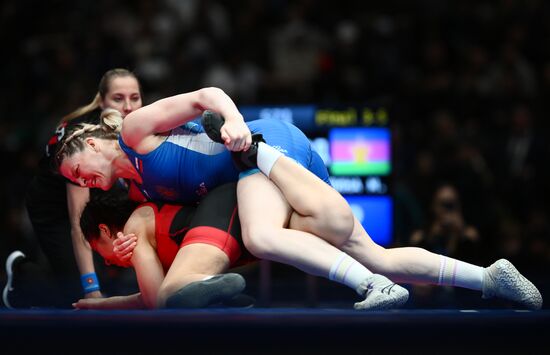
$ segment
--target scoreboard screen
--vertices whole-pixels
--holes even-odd
[[[367,176],[371,175],[380,176],[388,176],[391,170],[390,153],[390,133],[388,128],[368,128],[356,127],[354,128],[334,128],[329,130],[328,139],[331,159],[330,170],[331,175],[338,176]]]
[[[393,240],[393,202],[389,183],[392,170],[391,141],[388,111],[386,107],[319,107],[315,105],[294,105],[282,106],[242,106],[238,108],[247,121],[259,119],[275,119],[287,121],[297,126],[309,137],[313,147],[322,158],[329,172],[332,185],[346,198],[356,216],[373,240],[383,246],[389,246]]]

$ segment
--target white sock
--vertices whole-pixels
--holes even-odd
[[[329,275],[329,279],[346,285],[354,290],[357,290],[358,286],[368,277],[373,274],[368,269],[347,254],[342,252],[331,266]]]
[[[485,268],[440,255],[440,265],[438,285],[453,286],[461,287],[476,290],[482,290],[483,272]]]
[[[271,170],[275,163],[283,154],[279,151],[271,146],[268,145],[262,142],[261,141],[258,145],[257,161],[258,167],[263,174],[269,177]]]

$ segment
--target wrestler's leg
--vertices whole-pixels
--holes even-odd
[[[236,164],[240,169],[259,168],[263,174],[273,180],[294,210],[291,223],[299,230],[309,232],[336,245],[342,244],[349,236],[353,229],[353,214],[348,204],[342,196],[328,185],[328,174],[322,160],[319,155],[312,151],[306,136],[300,130],[293,126],[268,120],[257,120],[255,127],[266,135],[269,144],[277,146],[281,151],[265,143],[261,135],[253,135],[253,144],[247,152],[232,152],[233,157]],[[226,120],[220,115],[211,111],[204,111],[201,122],[207,134],[214,142],[223,143],[220,130]],[[310,174],[304,179],[300,178],[304,174]],[[282,150],[292,158],[284,156]],[[308,166],[312,172],[300,165]],[[317,178],[314,174],[318,175],[322,179]],[[253,195],[258,192],[250,191]],[[299,160],[299,164],[294,159]]]
[[[359,221],[356,220],[354,232],[347,242],[342,246],[342,250],[347,252],[375,272],[382,274],[397,282],[402,282],[416,284],[429,284],[467,288],[482,292],[484,298],[489,298],[495,296],[516,302],[530,309],[539,309],[542,305],[542,296],[536,287],[527,279],[508,261],[504,259],[500,259],[488,267],[482,267],[442,255],[436,254],[422,248],[414,247],[384,248],[374,243]]]
[[[374,242],[357,219],[353,218],[353,232],[348,234],[346,238],[336,243],[334,239],[326,238],[330,242],[336,245],[374,272],[383,274],[398,282],[423,283],[436,283],[439,275],[439,256],[420,248],[406,248],[386,249]],[[303,167],[285,156],[281,156],[271,168],[270,178],[279,188],[289,203],[296,212],[292,214],[289,228],[308,231],[323,237],[328,231],[323,229],[323,225],[337,222],[337,218],[332,215],[330,205],[324,205],[325,196],[329,196],[328,200],[340,204],[341,202],[330,196],[338,194],[350,210],[349,206],[337,191]],[[323,219],[323,223],[316,222]],[[307,189],[306,185],[313,188]]]
[[[331,204],[336,204],[338,210],[352,210],[345,200],[336,190],[299,164],[285,156],[281,155],[272,166],[269,172],[269,178],[280,190],[296,213],[292,214],[289,228],[308,231],[322,237],[326,236],[331,231],[324,226],[339,222],[340,216],[332,213]],[[339,247],[374,272],[383,274],[397,282],[420,283],[437,283],[439,274],[440,256],[420,248],[406,248],[386,249],[374,242],[356,218],[352,217],[353,231],[343,238],[341,236],[336,240],[330,236],[324,239]],[[337,194],[341,199],[333,197]]]
[[[241,232],[237,208],[236,183],[229,183],[215,188],[200,202],[189,224],[189,229],[180,245],[180,250],[169,271],[161,290],[160,301],[169,307],[188,308],[197,308],[206,306],[211,303],[223,301],[225,305],[243,305],[242,301],[247,297],[249,303],[254,301],[251,297],[240,294],[233,298],[234,293],[240,293],[245,285],[244,277],[236,274],[223,274],[227,269],[250,259],[250,255],[244,248],[242,244]]]
[[[191,284],[202,281],[216,275],[224,273],[229,268],[229,258],[223,251],[213,245],[198,243],[183,246],[178,252],[160,287],[158,297],[158,304],[160,308],[166,306],[167,299],[178,291]],[[195,308],[208,305],[209,301],[205,305],[199,304],[202,300],[196,300],[198,303],[191,299],[188,304]]]
[[[285,156],[281,156],[276,162],[272,169],[269,177],[281,191],[287,201],[295,212],[291,219],[291,228],[309,232],[323,239],[336,246],[340,245],[348,239],[352,232],[354,224],[354,219],[352,211],[349,205],[342,195],[324,181],[295,161]]]
[[[258,152],[258,165],[263,173],[269,174],[269,178],[279,187],[289,203],[296,212],[291,215],[290,227],[311,232],[339,247],[372,271],[386,276],[397,282],[428,284],[463,287],[483,292],[484,297],[498,296],[518,302],[530,308],[541,308],[542,298],[535,286],[518,272],[512,264],[507,261],[499,261],[490,267],[486,268],[430,252],[421,248],[409,247],[386,249],[374,243],[358,220],[354,219],[353,233],[346,236],[341,234],[334,238],[326,237],[331,230],[325,226],[342,221],[341,213],[331,214],[330,204],[334,203],[338,211],[345,211],[340,201],[332,196],[337,193],[333,188],[326,184],[317,176],[264,143],[259,143]],[[263,163],[262,152],[266,158],[267,164]],[[326,199],[328,206],[321,201]]]
[[[310,274],[327,278],[345,284],[355,290],[362,296],[367,297],[366,290],[368,286],[372,285],[372,273],[351,257],[319,237],[303,231],[284,228],[287,224],[292,210],[279,189],[263,175],[257,173],[243,178],[239,181],[237,191],[239,210],[244,243],[249,251],[257,257],[290,265]],[[408,293],[397,284],[387,293],[383,295],[381,289],[374,292],[376,296],[361,305],[360,309],[375,309],[396,307],[407,301]],[[384,280],[388,285],[392,284],[385,277],[377,275],[377,279]]]

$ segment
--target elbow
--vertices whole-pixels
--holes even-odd
[[[221,88],[217,87],[206,87],[199,89],[199,94],[202,96],[210,96],[208,97],[220,95],[225,95],[225,93]]]
[[[206,88],[199,89],[198,92],[198,102],[201,103],[206,103],[218,100],[221,97],[225,97],[227,96],[225,92],[220,88],[216,87],[204,87]]]

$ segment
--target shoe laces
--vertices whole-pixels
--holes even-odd
[[[394,283],[391,284],[386,286],[381,289],[381,292],[384,293],[384,292],[388,294],[389,296],[393,288],[396,284]]]
[[[389,295],[391,294],[393,288],[396,284],[395,283],[391,283],[381,288],[380,291],[381,293],[385,293]],[[374,288],[373,284],[375,283],[373,282],[372,282],[367,285],[367,294],[371,293]]]

